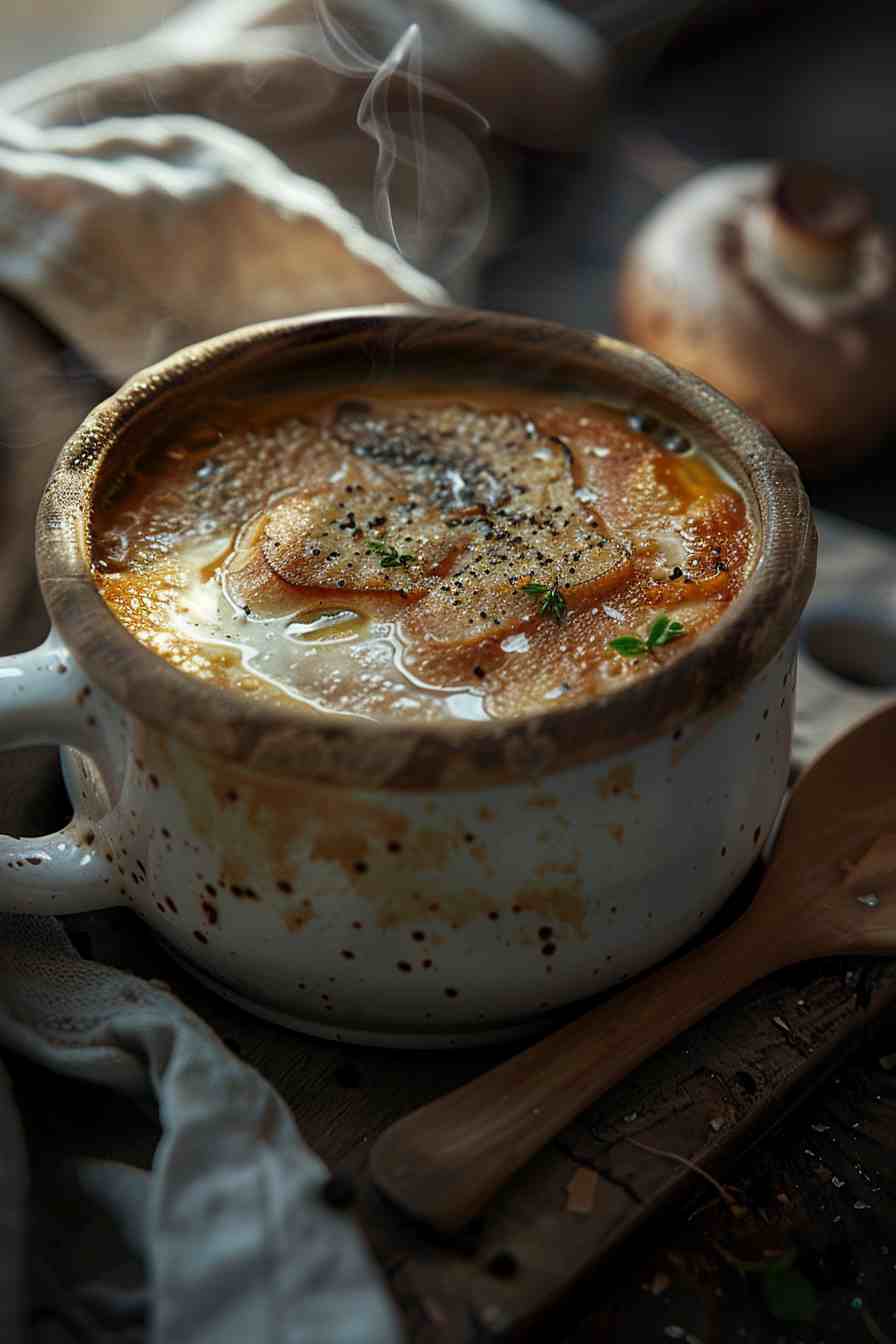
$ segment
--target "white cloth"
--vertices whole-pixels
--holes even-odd
[[[0,113],[0,286],[20,300],[79,351],[113,385],[182,346],[254,321],[368,303],[414,301],[433,304],[446,301],[443,287],[410,266],[390,247],[367,234],[326,188],[293,173],[263,146],[225,127],[198,117],[112,119],[88,126],[38,131]]]
[[[287,1106],[263,1078],[233,1055],[206,1025],[168,991],[117,970],[81,959],[54,919],[0,915],[0,1046],[61,1075],[96,1084],[98,1109],[106,1087],[156,1106],[161,1133],[150,1171],[87,1158],[54,1172],[31,1216],[29,1254],[28,1166],[22,1129],[5,1072],[0,1074],[0,1338],[4,1344],[107,1344],[147,1340],[163,1344],[395,1344],[402,1337],[397,1316],[350,1214],[330,1208],[320,1196],[327,1170],[300,1140]],[[28,1301],[26,1281],[29,1264],[35,1300]]]
[[[201,0],[158,30],[131,44],[69,59],[0,88],[0,287],[24,303],[114,384],[183,345],[248,323],[329,308],[391,301],[445,302],[447,290],[395,252],[388,226],[418,265],[443,275],[454,299],[471,300],[476,265],[493,249],[507,216],[511,187],[498,155],[488,159],[480,105],[508,140],[564,149],[590,142],[604,79],[604,50],[587,27],[541,0],[329,0],[322,29],[314,0]],[[421,35],[393,77],[365,100],[372,74],[416,15]],[[375,222],[388,244],[370,235]]]

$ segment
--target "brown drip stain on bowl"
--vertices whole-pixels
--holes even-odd
[[[625,763],[613,768],[605,777],[598,781],[598,791],[601,798],[605,800],[614,797],[625,796],[635,801],[640,800],[640,795],[635,789],[635,774],[634,767],[630,764]]]
[[[285,911],[281,917],[285,926],[291,933],[301,932],[315,916],[315,912],[309,900],[305,899],[300,903],[299,907]]]

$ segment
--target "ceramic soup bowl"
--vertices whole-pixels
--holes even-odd
[[[795,629],[814,575],[815,528],[795,467],[765,431],[703,382],[621,342],[530,320],[469,312],[383,308],[250,327],[183,351],[138,375],[94,411],[63,449],[42,499],[37,526],[39,575],[53,630],[42,648],[0,661],[0,744],[60,743],[75,816],[61,832],[36,839],[0,838],[0,906],[8,910],[59,914],[118,905],[130,907],[176,959],[215,989],[257,1013],[307,1032],[355,1042],[452,1046],[511,1034],[650,965],[696,934],[749,871],[776,817],[788,776],[794,693]],[[152,441],[200,425],[207,413],[318,379],[381,382],[413,368],[445,384],[479,378],[505,386],[577,393],[619,406],[647,407],[697,438],[743,490],[758,537],[757,561],[740,595],[710,630],[656,672],[591,702],[515,720],[424,725],[308,715],[210,685],[175,669],[129,635],[102,600],[91,577],[90,504],[101,470]]]

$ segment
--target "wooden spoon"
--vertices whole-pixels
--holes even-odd
[[[808,769],[795,788],[762,884],[750,908],[719,936],[635,982],[599,1006],[461,1088],[402,1118],[381,1135],[371,1150],[371,1171],[376,1184],[410,1215],[444,1232],[455,1231],[480,1212],[499,1187],[561,1129],[645,1059],[741,990],[770,973],[797,962],[838,954],[896,953],[896,708],[894,704],[865,720],[828,748]]]

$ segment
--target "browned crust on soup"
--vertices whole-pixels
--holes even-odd
[[[588,700],[655,672],[719,619],[753,566],[754,531],[743,496],[673,427],[584,399],[545,397],[532,388],[458,388],[449,397],[424,396],[399,380],[372,399],[357,389],[266,407],[266,424],[227,433],[212,447],[206,434],[162,440],[120,472],[103,472],[94,506],[92,549],[97,586],[121,623],[149,648],[190,674],[313,713],[353,713],[376,719],[507,718]],[[341,608],[353,627],[328,653],[326,636],[305,644],[290,637],[291,623]],[[646,634],[661,612],[681,626],[674,639],[639,656],[624,656],[613,645],[620,635]],[[542,611],[548,591],[562,607]]]
[[[368,788],[463,787],[536,775],[618,752],[673,728],[733,694],[771,660],[793,629],[810,590],[814,572],[815,538],[810,511],[794,466],[766,432],[701,381],[625,344],[531,320],[470,312],[384,308],[267,324],[193,346],[136,377],[94,412],[64,448],[42,501],[38,525],[38,559],[43,590],[54,621],[80,662],[109,694],[138,717],[206,752],[211,740],[217,755],[274,774]],[[757,538],[757,563],[730,609],[682,655],[646,678],[582,705],[486,723],[407,724],[312,717],[242,696],[179,672],[129,636],[103,601],[91,578],[89,523],[92,493],[101,466],[114,453],[126,457],[174,423],[200,423],[264,401],[287,381],[386,382],[414,370],[444,389],[478,375],[484,383],[540,388],[651,411],[695,436],[745,493]]]

